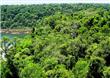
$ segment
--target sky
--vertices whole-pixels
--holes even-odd
[[[0,0],[0,5],[12,5],[25,4],[43,4],[56,3],[109,3],[110,5],[110,0]]]

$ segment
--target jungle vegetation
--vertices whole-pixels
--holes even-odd
[[[49,5],[43,4],[45,5],[4,5],[0,7],[2,7],[1,14],[2,12],[1,23],[1,28],[5,29],[6,28],[23,28],[25,27],[32,28],[32,31],[31,36],[28,36],[24,38],[15,38],[10,40],[9,38],[5,37],[1,40],[1,46],[2,50],[1,54],[5,53],[5,61],[2,57],[0,60],[1,60],[0,70],[1,74],[1,78],[110,78],[110,4],[47,4]]]

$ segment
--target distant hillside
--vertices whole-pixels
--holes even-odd
[[[47,16],[54,15],[56,12],[60,12],[64,14],[71,14],[77,11],[80,11],[84,9],[93,8],[99,8],[97,7],[103,8],[109,10],[110,6],[109,6],[106,4],[98,4],[100,5],[92,4],[51,4],[47,5],[46,4],[42,5],[2,5],[1,8],[1,27],[2,29],[7,28],[18,28],[31,27],[36,26],[37,22]]]

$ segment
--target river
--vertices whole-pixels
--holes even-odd
[[[22,38],[30,34],[17,34],[5,33],[0,33],[0,39],[2,39],[4,37],[8,37],[9,39],[13,39],[15,37]]]

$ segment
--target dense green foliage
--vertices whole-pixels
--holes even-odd
[[[28,37],[21,39],[15,38],[12,40],[8,40],[8,38],[4,38],[2,41],[2,49],[3,49],[2,53],[5,53],[6,61],[2,60],[1,63],[0,69],[1,69],[2,78],[109,78],[110,76],[110,5],[104,4],[105,5],[99,4],[63,4],[61,5],[40,5],[18,6],[2,6],[4,10],[9,10],[4,13],[2,19],[2,24],[8,24],[8,26],[13,28],[14,26],[11,26],[11,25],[6,22],[8,22],[12,24],[17,23],[15,27],[20,26],[34,27],[33,28],[31,36],[32,37]],[[23,20],[26,21],[22,17],[24,16],[25,19],[30,20],[30,22],[23,22],[21,26],[19,21]],[[30,16],[31,13],[33,17],[36,17],[36,13],[38,14],[37,18],[30,19],[31,14]],[[34,19],[36,20],[33,24],[29,24],[32,23]],[[41,17],[39,14],[40,13],[44,14]],[[8,14],[13,14],[8,16],[11,18],[7,18]],[[7,28],[7,26],[3,25],[3,28]],[[13,18],[12,16],[15,11],[15,15]],[[29,12],[28,15],[25,13]],[[10,45],[14,45],[12,46],[10,48]],[[54,11],[51,10],[54,9]],[[19,9],[14,9],[17,8]],[[16,22],[15,20],[16,17]]]
[[[94,7],[95,8],[102,7],[103,9],[103,7],[107,9],[109,9],[110,7],[110,5],[108,8],[108,5],[104,5],[88,4],[90,5],[86,4],[85,5],[81,4],[73,4],[75,5],[71,4],[53,4],[45,5],[47,4],[43,4],[41,5],[15,5],[17,6],[13,5],[9,5],[11,6],[6,5],[2,5],[1,8],[1,26],[3,29],[6,28],[19,28],[30,27],[35,26],[38,21],[41,20],[47,16],[53,15],[57,12],[65,13],[68,14],[68,13],[71,14],[77,11],[79,11],[83,9],[86,9]]]

